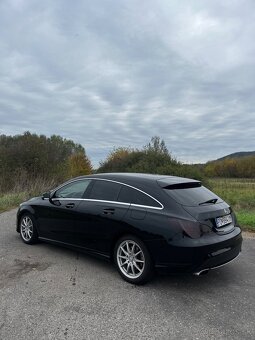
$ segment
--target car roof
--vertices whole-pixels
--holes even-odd
[[[196,181],[192,179],[175,176],[170,176],[154,174],[140,173],[97,173],[99,174],[94,174],[85,176],[81,176],[77,178],[96,178],[113,180],[122,182],[128,184],[157,184],[157,183],[162,187],[170,184],[174,184],[187,182],[191,182]]]

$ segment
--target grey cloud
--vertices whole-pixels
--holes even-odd
[[[0,133],[13,134],[27,130],[48,135],[59,134],[83,144],[95,165],[115,146],[126,146],[139,147],[146,144],[151,136],[158,135],[164,138],[169,148],[178,159],[190,162],[206,161],[236,151],[254,150],[255,64],[254,57],[255,5],[253,1],[181,1],[134,1],[122,2],[115,0],[103,1],[45,1],[40,3],[13,0],[0,2],[0,28]]]

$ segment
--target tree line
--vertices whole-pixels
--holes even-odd
[[[228,177],[235,178],[255,178],[255,156],[247,156],[249,157],[230,158],[226,158],[222,160],[208,162],[204,167],[203,172],[208,177],[223,177],[230,178]]]
[[[97,171],[100,172],[130,172],[149,173],[167,175],[173,175],[185,177],[189,177],[200,180],[204,177],[201,171],[196,166],[183,164],[171,155],[166,146],[164,140],[157,136],[154,136],[149,143],[140,149],[136,148],[136,149],[124,147],[117,148],[110,152],[106,159],[100,163],[100,165]]]
[[[42,183],[39,187],[47,189],[62,182],[67,179],[81,175],[85,175],[94,172],[135,172],[150,173],[166,175],[173,175],[197,179],[205,182],[207,177],[245,177],[254,178],[255,174],[255,158],[254,156],[209,162],[204,165],[188,165],[182,163],[172,156],[165,144],[164,140],[157,136],[151,138],[150,142],[141,148],[119,147],[113,149],[103,161],[99,165],[98,169],[94,170],[83,146],[75,143],[71,140],[55,135],[50,137],[25,132],[24,134],[12,136],[0,135],[0,193],[4,193],[12,190],[22,190],[31,186],[31,183]]]
[[[56,135],[49,137],[42,135],[33,134],[26,132],[22,135],[8,136],[4,135],[0,135],[0,192],[7,192],[14,189],[18,185],[20,189],[27,188],[29,184],[39,180],[45,183],[49,182],[53,184],[58,183],[68,178],[91,173],[92,166],[83,146],[72,141]]]

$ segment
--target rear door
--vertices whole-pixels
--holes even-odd
[[[92,179],[93,183],[86,196],[77,208],[78,218],[76,221],[76,228],[77,244],[82,247],[104,253],[109,253],[110,249],[111,243],[115,236],[119,234],[124,227],[122,221],[130,206],[130,204],[125,202],[118,202],[118,198],[122,185],[113,181],[100,179]]]

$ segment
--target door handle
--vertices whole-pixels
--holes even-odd
[[[73,203],[69,203],[64,206],[67,208],[72,208],[76,205]]]
[[[110,208],[105,208],[104,210],[103,208],[103,213],[106,215],[113,215],[115,210],[116,209]]]

